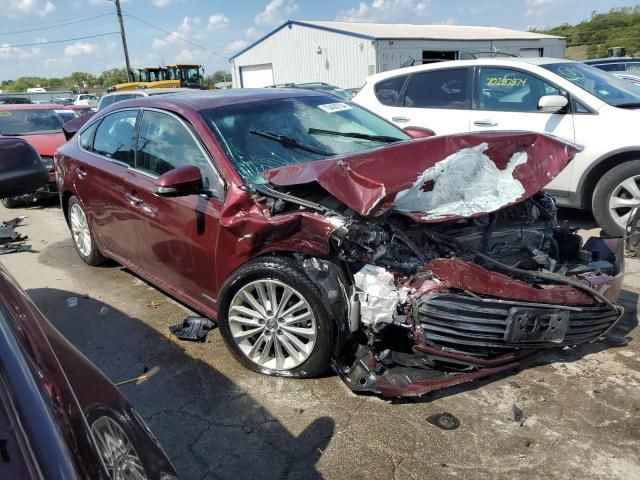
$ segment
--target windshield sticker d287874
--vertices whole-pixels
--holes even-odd
[[[490,77],[486,79],[486,86],[507,87],[524,87],[527,82],[527,78],[502,77]]]
[[[319,108],[329,113],[331,113],[348,110],[352,109],[352,107],[345,103],[339,102],[337,103],[332,103],[328,104],[318,105],[318,109]]]
[[[0,117],[8,117],[12,115],[11,112],[7,111],[0,111]]]

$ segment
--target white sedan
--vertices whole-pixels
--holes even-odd
[[[450,61],[393,70],[369,77],[366,84],[354,98],[354,102],[369,109],[403,128],[411,126],[428,128],[439,134],[494,130],[526,130],[551,134],[584,146],[584,150],[545,189],[556,198],[558,205],[592,210],[600,226],[608,233],[618,235],[622,233],[632,207],[640,201],[640,89],[603,71],[581,63],[549,58],[484,58],[472,60]]]

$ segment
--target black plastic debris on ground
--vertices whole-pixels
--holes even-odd
[[[514,421],[520,425],[521,426],[523,425],[527,417],[524,411],[516,405],[514,403],[512,407]]]
[[[27,245],[23,242],[28,239],[28,236],[16,231],[15,228],[23,223],[26,217],[17,217],[10,220],[1,222],[0,225],[0,255],[22,251],[31,251],[31,245]]]
[[[209,331],[217,327],[217,324],[208,318],[201,317],[189,316],[181,323],[170,327],[169,329],[173,335],[182,340],[195,341],[204,342]]]
[[[460,425],[460,421],[453,415],[447,412],[432,415],[427,418],[427,422],[443,430],[452,430],[457,429]]]

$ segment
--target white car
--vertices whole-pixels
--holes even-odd
[[[557,136],[584,146],[584,150],[545,189],[555,197],[558,205],[592,210],[598,223],[607,233],[617,235],[622,233],[632,207],[640,201],[640,89],[601,70],[576,62],[547,58],[484,58],[472,60],[450,61],[393,70],[369,77],[366,84],[352,100],[403,128],[411,126],[431,129],[437,134],[498,130],[525,130],[541,132]]]
[[[96,95],[90,94],[80,94],[75,96],[74,105],[86,105],[94,107],[97,107],[99,99]]]

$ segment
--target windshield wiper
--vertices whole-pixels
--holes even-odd
[[[343,132],[313,128],[309,128],[307,133],[312,134],[338,136],[369,140],[387,143],[402,141],[403,139],[395,137],[382,135],[373,135],[355,132]]]
[[[335,154],[325,150],[301,143],[295,139],[287,136],[274,133],[254,128],[250,128],[250,133],[277,141],[282,144],[291,148],[297,148],[322,155],[327,156],[331,156]]]
[[[640,102],[631,102],[629,103],[624,103],[616,105],[615,106],[619,108],[640,108]]]

